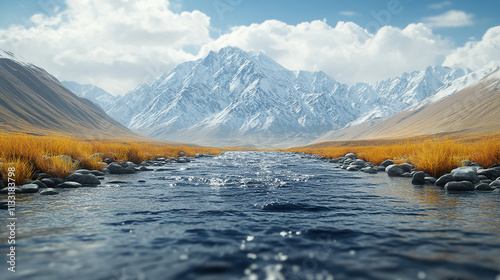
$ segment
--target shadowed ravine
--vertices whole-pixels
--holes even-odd
[[[372,175],[336,169],[329,163],[302,158],[298,155],[282,153],[246,152],[229,152],[219,157],[198,159],[192,163],[171,165],[167,171],[105,176],[107,181],[120,180],[102,187],[65,190],[58,196],[18,196],[17,271],[14,275],[5,269],[0,271],[0,279],[57,279],[488,279],[495,280],[500,278],[500,196],[489,192],[448,193],[433,186],[415,187],[406,179],[392,179],[383,174]],[[7,229],[0,226],[0,236],[8,236]],[[135,183],[144,178],[147,183]],[[0,246],[5,249],[5,241]]]

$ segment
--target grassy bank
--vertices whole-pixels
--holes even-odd
[[[350,152],[355,153],[362,159],[378,164],[387,159],[393,159],[399,163],[407,162],[411,163],[418,169],[435,176],[439,176],[450,171],[455,168],[463,165],[464,160],[480,163],[484,168],[500,162],[500,137],[496,136],[482,136],[456,139],[448,137],[422,137],[418,139],[404,140],[333,142],[304,147],[293,148],[286,151],[301,152],[312,154],[317,154],[329,158],[338,158]]]
[[[209,148],[186,146],[173,146],[152,142],[111,141],[99,140],[88,140],[66,137],[51,137],[26,135],[0,134],[0,172],[3,178],[7,178],[8,167],[16,167],[15,177],[17,185],[21,184],[27,179],[31,178],[35,172],[43,172],[58,177],[65,177],[78,168],[93,169],[103,169],[102,160],[108,158],[118,161],[130,161],[137,163],[159,157],[178,157],[180,152],[184,152],[186,156],[193,156],[198,153],[210,154],[220,154],[222,150]],[[66,155],[79,162],[74,162],[59,155]]]

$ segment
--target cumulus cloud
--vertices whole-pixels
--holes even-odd
[[[447,12],[437,16],[425,17],[422,19],[424,23],[431,27],[442,28],[458,27],[469,26],[474,25],[474,19],[473,21],[474,16],[473,14],[469,14],[463,11],[451,10]]]
[[[198,11],[177,13],[171,11],[168,1],[158,0],[126,1],[68,0],[66,9],[54,15],[37,14],[31,17],[29,25],[15,26],[0,31],[0,48],[20,54],[27,60],[41,66],[61,79],[76,80],[80,82],[96,84],[114,93],[122,93],[180,63],[195,58],[188,49],[197,49],[211,40],[209,35],[210,17]]]
[[[481,41],[473,42],[469,42],[464,46],[457,49],[447,56],[444,62],[444,65],[449,66],[468,67],[474,70],[480,69],[484,67],[496,67],[500,66],[500,26],[496,26],[491,28],[486,32]]]
[[[201,57],[209,52],[227,46],[236,46],[248,51],[261,51],[287,68],[294,70],[324,71],[341,82],[352,83],[361,81],[373,82],[399,75],[403,72],[421,70],[430,65],[447,64],[477,68],[498,60],[499,30],[494,28],[487,32],[481,42],[470,43],[456,50],[450,41],[435,34],[427,23],[411,24],[403,29],[385,25],[373,33],[352,22],[338,22],[334,27],[323,21],[314,21],[291,25],[275,20],[232,28],[229,32],[216,38],[210,38],[210,18],[202,12],[174,12],[168,0],[109,1],[87,0],[66,0],[67,8],[49,15],[38,14],[31,17],[29,25],[15,26],[0,30],[0,49],[9,50],[40,66],[61,79],[94,84],[116,94],[125,93],[143,82],[147,82],[183,62]]]
[[[375,34],[371,34],[365,29],[351,22],[338,22],[334,28],[323,21],[306,22],[296,25],[289,25],[273,19],[260,24],[232,28],[231,32],[204,46],[201,54],[205,54],[210,50],[232,45],[250,51],[262,51],[287,68],[295,70],[325,71],[340,82],[353,83],[361,81],[372,82],[399,75],[403,72],[423,69],[427,66],[441,64],[444,58],[451,50],[452,44],[448,41],[435,34],[425,24],[410,24],[404,29],[387,26],[381,28]]]

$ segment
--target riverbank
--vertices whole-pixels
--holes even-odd
[[[58,136],[36,136],[24,134],[0,134],[0,173],[3,180],[0,179],[0,188],[9,177],[18,185],[23,185],[26,180],[33,180],[40,179],[35,175],[44,173],[54,178],[65,178],[78,169],[101,170],[110,162],[139,164],[145,161],[161,158],[178,158],[184,156],[191,157],[202,154],[210,154],[217,155],[222,153],[221,149],[187,146],[176,146],[164,144],[160,142],[143,142],[125,141],[89,140]],[[9,168],[15,172],[9,176]]]
[[[497,135],[490,135],[465,138],[437,137],[426,137],[398,140],[383,140],[339,142],[322,143],[304,147],[291,148],[284,151],[314,154],[330,159],[342,157],[348,153],[354,153],[358,155],[360,159],[379,165],[385,160],[390,159],[399,164],[406,163],[412,164],[417,170],[422,171],[436,177],[449,173],[454,169],[465,165],[469,162],[487,168],[500,163],[500,137]]]

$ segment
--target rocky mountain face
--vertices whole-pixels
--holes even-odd
[[[117,100],[119,98],[112,95],[103,89],[91,84],[80,84],[76,82],[70,81],[62,81],[63,85],[77,95],[84,98],[88,99],[101,107],[105,111],[109,110]]]
[[[394,115],[375,124],[365,123],[333,132],[315,141],[320,142],[335,140],[350,140],[396,138],[419,136],[436,134],[473,135],[496,133],[500,130],[500,123],[497,119],[500,115],[500,68],[492,72],[487,68],[462,77],[443,87],[437,94],[433,95]],[[457,87],[462,89],[456,91]]]
[[[86,99],[77,96],[65,87],[54,77],[41,68],[28,63],[8,52],[0,51],[0,130],[4,132],[24,132],[38,135],[51,134],[59,134],[85,138],[107,138],[112,139],[118,137],[139,137],[110,117],[98,106]]]
[[[267,147],[279,147],[305,144],[328,132],[367,122],[372,123],[393,115],[437,93],[442,89],[450,86],[456,80],[469,74],[469,70],[436,66],[372,84],[362,83],[348,85],[337,82],[323,72],[289,71],[262,53],[245,52],[235,47],[226,47],[217,52],[210,52],[205,58],[184,63],[147,84],[143,84],[119,99],[107,112],[114,118],[131,129],[154,138],[216,146],[237,145]]]

